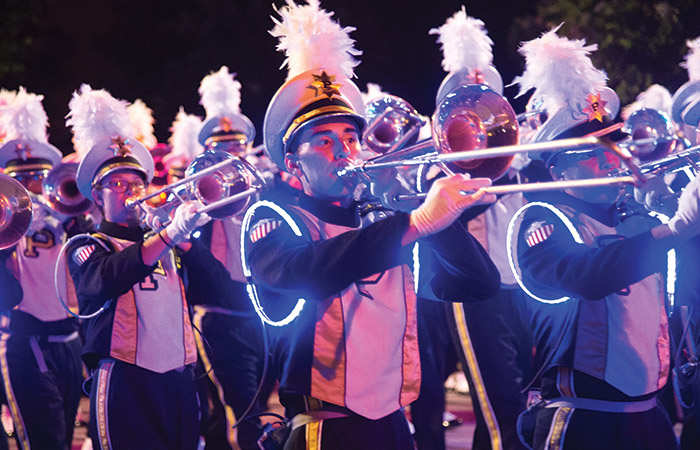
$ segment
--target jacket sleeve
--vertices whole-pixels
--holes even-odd
[[[593,300],[597,300],[620,291],[654,273],[663,271],[666,263],[666,254],[677,241],[672,238],[656,240],[649,231],[627,238],[619,238],[600,248],[593,248],[575,241],[563,222],[551,213],[542,213],[532,214],[528,212],[524,218],[517,244],[520,265],[526,285],[531,282],[541,288],[545,288],[557,295],[564,295]]]
[[[401,247],[400,240],[408,225],[408,216],[404,214],[397,214],[360,229],[349,231],[329,239],[311,242],[307,238],[296,236],[287,225],[279,227],[251,245],[247,257],[254,279],[268,288],[283,294],[297,295],[312,299],[323,299],[336,292],[343,290],[353,283],[401,264],[410,258],[410,249]]]
[[[496,295],[500,288],[500,275],[497,268],[483,247],[468,231],[466,225],[459,221],[455,221],[452,225],[439,233],[426,237],[420,241],[420,262],[419,289],[418,293],[422,298],[445,300],[455,302],[486,300]]]

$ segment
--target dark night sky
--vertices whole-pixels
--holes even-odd
[[[108,90],[116,97],[131,101],[140,98],[155,111],[156,135],[162,143],[167,139],[170,125],[181,104],[188,113],[204,116],[197,90],[202,77],[226,64],[243,85],[241,109],[254,123],[258,131],[257,143],[261,141],[260,132],[267,103],[284,80],[287,71],[278,70],[285,57],[274,49],[278,41],[267,33],[272,27],[272,0],[96,0],[72,0],[50,1],[32,0],[39,6],[35,21],[26,31],[33,39],[22,55],[23,72],[0,79],[1,86],[12,90],[23,84],[30,91],[45,95],[44,105],[50,119],[50,141],[67,154],[70,148],[70,133],[64,122],[71,94],[83,83]],[[356,47],[364,52],[356,72],[358,86],[364,90],[367,82],[379,83],[387,92],[406,98],[423,114],[432,115],[436,90],[446,73],[441,68],[442,53],[434,35],[428,35],[428,29],[441,25],[461,7],[462,1],[321,0],[321,7],[333,12],[340,25],[358,28],[350,36],[356,40]],[[527,35],[515,35],[512,23],[514,17],[533,13],[532,1],[492,0],[467,3],[467,13],[484,21],[494,44],[494,62],[506,84],[523,71],[523,61],[517,52],[517,43],[537,37],[544,29],[529,30]],[[506,88],[506,96],[512,101],[517,88]],[[523,109],[523,100],[512,103],[517,112]]]

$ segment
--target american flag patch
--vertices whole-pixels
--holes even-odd
[[[554,229],[554,224],[546,224],[543,222],[538,222],[531,227],[528,235],[526,239],[527,244],[530,248],[544,241],[553,233]]]
[[[264,237],[269,233],[283,224],[281,220],[264,220],[259,223],[250,233],[250,238],[253,243]]]
[[[73,259],[76,264],[81,265],[88,259],[95,249],[95,245],[88,245],[80,248],[76,250],[73,254]]]

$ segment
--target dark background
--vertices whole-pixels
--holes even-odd
[[[0,0],[0,88],[13,89],[23,85],[31,92],[45,95],[44,106],[50,119],[50,141],[65,153],[72,151],[65,120],[71,95],[84,82],[96,89],[105,88],[116,97],[130,101],[140,98],[154,111],[156,135],[161,143],[167,141],[170,126],[181,104],[187,112],[204,116],[197,90],[202,77],[226,64],[243,85],[241,109],[259,129],[256,144],[261,142],[260,131],[267,103],[286,77],[286,70],[278,70],[285,57],[274,49],[278,41],[267,33],[272,27],[272,0]],[[624,105],[652,83],[664,84],[672,93],[687,80],[687,70],[678,66],[688,51],[685,41],[700,36],[700,0],[651,1],[643,0],[555,0],[527,1],[481,0],[465,3],[467,14],[483,20],[493,42],[494,63],[507,85],[523,71],[524,61],[517,51],[520,43],[534,38],[561,22],[566,22],[558,34],[574,39],[583,38],[600,46],[592,58],[595,65],[608,73],[610,86],[616,89]],[[350,34],[363,54],[356,72],[358,86],[364,91],[367,82],[378,83],[386,91],[404,98],[426,116],[433,113],[435,92],[446,74],[441,67],[442,53],[434,35],[428,35],[428,29],[440,26],[464,4],[460,1],[322,0],[321,7],[334,13],[341,26],[354,26],[358,30]],[[527,98],[514,99],[518,88],[510,87],[504,92],[518,113],[523,110]],[[283,5],[283,0],[273,0],[278,7]]]

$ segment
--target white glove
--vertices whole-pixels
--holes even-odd
[[[46,221],[49,216],[48,207],[44,203],[41,198],[31,195],[30,197],[32,205],[32,220],[26,234],[31,237],[35,233],[43,229],[46,225]]]
[[[677,199],[662,177],[658,176],[653,176],[646,180],[642,186],[634,188],[634,197],[636,202],[644,206],[647,210],[661,213],[669,217],[677,210]]]
[[[154,208],[147,204],[147,202],[143,202],[140,206],[143,212],[142,219],[143,224],[152,230],[158,232],[163,228],[164,224],[168,222],[167,212],[162,208]]]
[[[188,201],[178,206],[175,211],[174,215],[170,224],[166,226],[165,230],[171,242],[175,245],[185,240],[189,239],[190,233],[199,227],[207,223],[211,218],[205,213],[196,212],[203,207],[202,203],[198,201]]]
[[[700,233],[700,177],[696,177],[686,186],[681,194],[677,211],[667,224],[674,236],[685,238],[690,238]]]
[[[491,186],[491,180],[487,178],[480,178],[470,179],[469,174],[458,174],[437,179],[431,187],[423,204],[410,214],[410,223],[418,232],[421,237],[436,233],[446,228],[468,208],[478,204],[492,203],[496,201],[496,194],[488,194],[479,188]]]

